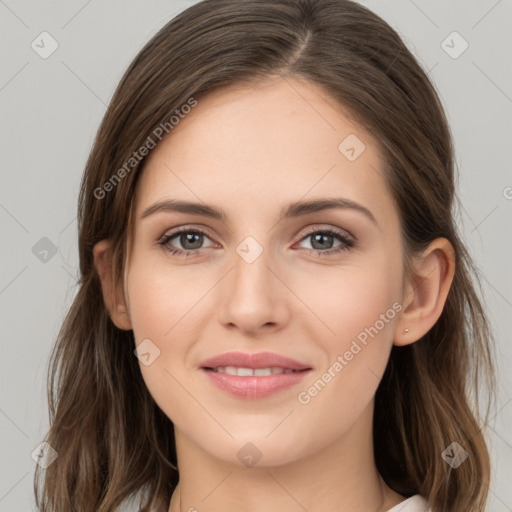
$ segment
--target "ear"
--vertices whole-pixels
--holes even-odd
[[[120,329],[127,330],[131,330],[132,328],[128,313],[121,284],[115,289],[113,279],[112,252],[111,242],[108,240],[102,240],[95,245],[93,249],[94,264],[99,276],[101,283],[104,302],[111,318],[114,324]]]
[[[453,279],[455,268],[455,255],[453,247],[446,238],[438,238],[431,242],[419,257],[414,258],[413,264],[414,272],[406,284],[402,301],[403,309],[395,334],[394,345],[401,346],[410,344],[418,340],[432,328],[442,313]]]

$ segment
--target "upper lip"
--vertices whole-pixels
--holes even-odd
[[[308,365],[301,363],[291,358],[270,352],[249,353],[237,352],[227,352],[205,360],[200,363],[200,367],[205,368],[214,368],[230,366],[241,368],[248,368],[257,369],[273,367],[296,370],[311,369]]]

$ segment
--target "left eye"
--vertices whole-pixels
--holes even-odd
[[[329,229],[324,229],[322,230],[317,230],[309,232],[301,241],[308,240],[312,240],[311,245],[313,246],[310,250],[324,254],[328,254],[349,249],[355,245],[353,240],[347,235],[343,233]],[[340,242],[337,246],[332,246],[332,245],[336,239]]]

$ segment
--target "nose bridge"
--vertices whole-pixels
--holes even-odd
[[[233,267],[227,280],[227,286],[219,311],[221,322],[228,324],[234,324],[244,330],[253,330],[263,325],[282,321],[281,315],[284,307],[282,294],[283,290],[279,290],[279,286],[283,287],[272,270],[272,257],[270,249],[261,244],[252,236],[247,236],[235,248],[235,253],[233,257]]]
[[[232,277],[234,289],[234,294],[241,292],[240,300],[247,295],[253,301],[260,297],[268,295],[267,299],[270,298],[270,292],[273,287],[272,279],[273,275],[269,268],[271,265],[271,254],[269,248],[259,243],[255,237],[249,235],[242,240],[235,249],[233,276]]]

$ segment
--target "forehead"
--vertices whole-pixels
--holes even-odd
[[[140,215],[152,203],[172,196],[218,205],[229,214],[248,210],[280,213],[283,206],[300,199],[312,199],[316,197],[341,196],[372,207],[388,217],[394,208],[393,202],[384,180],[384,163],[377,141],[351,118],[346,110],[314,83],[287,78],[277,78],[255,85],[238,85],[222,88],[197,99],[198,103],[149,154],[137,187],[136,216]]]

